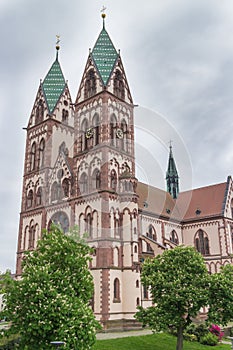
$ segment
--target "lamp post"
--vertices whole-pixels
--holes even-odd
[[[54,341],[50,342],[50,344],[57,348],[58,348],[64,345],[65,343],[62,341]]]

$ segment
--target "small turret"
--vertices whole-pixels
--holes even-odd
[[[179,178],[178,173],[176,167],[175,161],[173,157],[172,148],[171,144],[170,146],[170,150],[169,155],[168,166],[166,174],[167,189],[167,193],[168,191],[175,200],[178,196],[179,192]]]

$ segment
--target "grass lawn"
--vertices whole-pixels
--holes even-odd
[[[147,335],[121,338],[105,340],[97,340],[97,341],[93,349],[96,350],[174,350],[176,347],[176,338],[173,336],[167,334],[163,334],[159,334]],[[219,350],[230,350],[232,346],[221,344],[213,347],[201,345],[200,343],[194,342],[188,342],[184,341],[184,345],[183,350],[206,350],[210,349]]]

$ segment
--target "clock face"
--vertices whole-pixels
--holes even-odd
[[[124,135],[122,129],[118,128],[116,132],[116,134],[118,138],[122,139]]]
[[[88,128],[86,131],[86,135],[85,133],[86,137],[86,138],[90,138],[93,137],[94,132],[92,128]]]

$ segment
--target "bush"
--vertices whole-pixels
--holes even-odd
[[[209,332],[209,333],[205,335],[200,338],[200,343],[204,345],[214,346],[218,344],[218,337],[215,335]]]
[[[187,327],[185,332],[188,334],[197,336],[196,337],[196,340],[199,341],[200,341],[200,337],[201,338],[209,333],[209,331],[207,327],[204,323],[197,325],[196,325],[192,323]]]
[[[197,336],[193,334],[188,333],[184,333],[183,337],[184,335],[184,340],[186,340],[192,342],[197,341]]]

